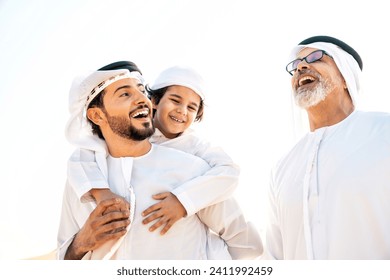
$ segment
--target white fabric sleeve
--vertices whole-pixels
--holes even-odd
[[[71,204],[75,202],[79,203],[76,198],[74,190],[69,186],[69,182],[67,182],[63,195],[62,206],[58,233],[57,236],[57,258],[63,261],[68,248],[72,242],[76,234],[80,229],[75,218],[74,218]]]
[[[65,256],[66,253],[68,248],[72,242],[74,238],[74,236],[73,236],[67,240],[60,245],[58,246],[57,250],[57,254],[56,258],[59,260],[64,260]]]
[[[96,202],[81,204],[74,189],[70,184],[69,181],[67,181],[63,195],[61,213],[59,227],[57,237],[57,259],[63,260],[67,251],[75,236],[79,232],[81,228],[85,223],[92,211],[96,208]],[[83,259],[89,258],[90,252],[85,255]]]
[[[228,247],[228,250],[233,260],[246,260],[259,258],[263,252],[263,244],[259,233],[253,224],[246,221],[242,212],[236,200],[233,197],[226,200],[201,210],[197,214],[200,220],[221,238],[225,241]]]
[[[177,197],[187,211],[187,216],[192,215],[204,208],[211,205],[228,199],[234,192],[238,184],[240,171],[239,167],[221,148],[212,146],[206,142],[199,141],[193,145],[196,145],[197,152],[192,154],[203,159],[209,164],[210,168],[206,173],[177,187],[172,193]]]
[[[275,192],[274,185],[274,169],[271,175],[271,182],[270,186],[268,190],[268,204],[267,211],[268,211],[267,215],[266,236],[265,251],[262,259],[271,260],[280,259],[284,259],[283,254],[283,248],[282,239],[279,222],[277,209],[278,209],[276,201],[277,199]]]
[[[68,161],[68,179],[70,183],[77,195],[81,202],[85,202],[92,201],[93,197],[91,196],[90,191],[92,188],[99,189],[105,189],[110,188],[106,178],[103,174],[96,161],[95,152],[91,150],[83,149],[76,149]]]

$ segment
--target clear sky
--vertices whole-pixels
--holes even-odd
[[[55,248],[62,194],[66,178],[67,160],[73,149],[65,140],[64,129],[68,116],[68,91],[73,77],[85,71],[93,70],[116,60],[132,60],[141,68],[147,80],[151,80],[165,67],[175,64],[187,64],[198,70],[208,83],[205,119],[195,128],[215,144],[222,146],[242,168],[241,182],[236,194],[248,219],[256,223],[261,232],[264,226],[265,196],[270,170],[275,162],[305,130],[305,115],[292,105],[290,94],[290,77],[284,70],[289,58],[289,51],[303,39],[316,35],[330,35],[347,42],[359,52],[364,61],[363,88],[360,105],[361,109],[390,111],[390,93],[386,83],[388,79],[390,41],[388,31],[390,20],[384,1],[289,1],[225,0],[221,1],[151,0],[70,0],[64,1],[42,0],[0,0],[0,125],[2,132],[1,156],[0,259],[18,259],[43,254]]]

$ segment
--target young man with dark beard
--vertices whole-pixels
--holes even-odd
[[[170,148],[151,144],[148,139],[153,133],[151,102],[145,94],[141,75],[137,69],[133,71],[123,69],[106,71],[102,70],[93,72],[89,76],[74,84],[72,90],[75,102],[82,103],[81,109],[72,118],[71,128],[75,134],[81,135],[80,142],[105,141],[109,156],[101,160],[96,153],[96,160],[107,165],[107,179],[112,190],[118,194],[117,198],[102,201],[97,205],[93,202],[81,203],[69,180],[65,188],[62,212],[58,238],[58,259],[78,259],[87,258],[95,249],[124,238],[110,259],[207,259],[206,249],[207,229],[196,215],[182,219],[166,234],[162,236],[157,232],[151,232],[142,223],[142,211],[155,203],[152,197],[155,193],[169,192],[177,186],[207,171],[210,167],[205,161],[198,157]],[[93,127],[87,125],[87,118],[93,123]],[[93,136],[92,132],[100,136],[100,140]]]

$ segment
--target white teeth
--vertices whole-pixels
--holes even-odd
[[[303,85],[304,82],[308,80],[310,81],[314,81],[314,79],[313,78],[309,76],[306,76],[300,79],[298,85],[299,83],[299,86]]]
[[[171,117],[172,119],[177,122],[184,123],[184,121],[182,120],[180,120],[172,116]]]
[[[147,117],[146,116],[148,115],[149,111],[147,110],[141,110],[143,111],[139,111],[133,114],[132,117],[135,118],[139,116]]]

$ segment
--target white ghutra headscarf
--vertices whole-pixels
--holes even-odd
[[[292,60],[296,59],[298,53],[304,48],[313,48],[323,50],[332,56],[340,72],[344,78],[346,82],[349,94],[355,107],[358,103],[357,101],[360,90],[360,79],[361,69],[358,63],[353,56],[349,53],[345,51],[337,45],[332,43],[326,42],[315,42],[305,45],[299,45],[293,49],[291,54]]]
[[[69,107],[70,117],[66,125],[65,134],[68,141],[76,147],[106,153],[106,146],[104,141],[92,133],[92,128],[86,117],[86,111],[91,101],[95,98],[107,87],[111,84],[119,80],[127,78],[135,78],[144,84],[142,76],[138,71],[130,71],[126,69],[118,69],[120,70],[95,71],[86,76],[80,76],[74,79],[70,90],[69,99]]]

